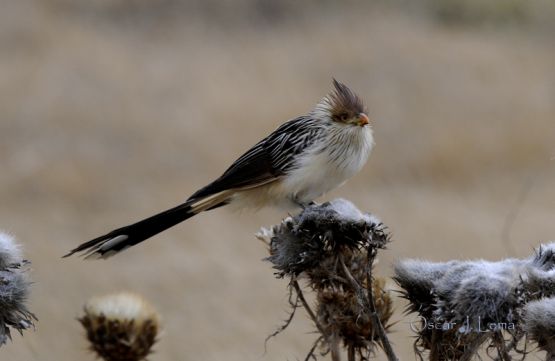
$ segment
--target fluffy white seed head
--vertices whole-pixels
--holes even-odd
[[[143,298],[135,294],[127,292],[121,292],[119,293],[94,297],[89,300],[85,305],[85,312],[92,315],[103,315],[108,319],[131,320],[135,320],[135,322],[140,322],[146,320],[154,320],[158,321],[158,314],[150,304]]]
[[[15,242],[15,238],[11,235],[7,233],[0,231],[0,269],[3,269],[15,264],[22,263],[23,259],[20,245]]]
[[[395,266],[395,276],[407,283],[424,284],[431,284],[438,279],[441,278],[456,261],[436,263],[424,260],[416,259],[406,259],[398,262]]]
[[[555,335],[555,298],[545,298],[527,303],[524,309],[525,311],[524,315],[525,327],[527,331],[533,334],[539,331],[542,332],[547,331],[548,336]]]
[[[555,333],[555,298],[544,298],[539,300],[527,303],[524,309],[524,328],[531,339],[538,343],[540,347],[551,355],[555,355],[555,340],[553,336]]]
[[[538,248],[531,257],[520,259],[510,258],[495,262],[483,260],[455,261],[436,263],[412,259],[400,261],[395,268],[395,279],[403,289],[403,295],[410,302],[408,310],[417,313],[428,322],[432,320],[435,324],[448,322],[454,326],[435,338],[425,326],[420,331],[416,346],[426,350],[439,346],[438,354],[444,354],[447,359],[456,359],[471,350],[473,352],[493,334],[481,332],[485,329],[497,328],[517,340],[522,336],[524,330],[544,350],[548,351],[548,359],[555,359],[555,313],[555,294],[555,243],[549,243]],[[489,347],[500,347],[494,338]],[[467,345],[474,345],[474,348],[467,349]],[[540,298],[541,302],[532,302]]]
[[[14,237],[4,232],[0,232],[0,346],[6,343],[11,337],[10,329],[14,329],[22,333],[22,330],[33,327],[36,320],[35,315],[28,310],[25,304],[29,294],[30,283],[27,274],[28,268],[24,266],[29,263],[23,259],[20,247],[15,241]]]
[[[380,224],[381,222],[378,217],[370,214],[361,212],[353,203],[347,200],[342,198],[338,198],[333,200],[329,202],[329,209],[336,211],[340,219],[347,222],[359,222],[361,221],[374,224]]]

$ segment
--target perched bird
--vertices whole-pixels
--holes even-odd
[[[318,103],[311,112],[283,124],[241,156],[218,178],[193,194],[182,204],[133,224],[119,228],[82,244],[69,252],[65,257],[81,251],[88,258],[106,258],[147,239],[199,213],[229,204],[239,206],[260,207],[269,205],[306,207],[323,194],[341,185],[360,170],[366,162],[374,145],[372,128],[361,99],[345,85],[334,79],[333,83],[334,89]]]

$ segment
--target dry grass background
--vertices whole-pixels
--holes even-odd
[[[391,263],[400,257],[421,257],[436,260],[481,257],[495,259],[510,255],[526,256],[539,242],[555,239],[555,161],[550,161],[555,154],[555,47],[546,11],[535,11],[538,21],[453,21],[429,11],[430,2],[413,4],[411,12],[384,5],[368,6],[358,2],[318,5],[308,1],[297,8],[291,0],[279,6],[269,1],[180,2],[169,0],[107,0],[95,2],[62,0],[2,1],[0,29],[0,227],[17,235],[34,265],[31,310],[39,316],[38,328],[0,350],[1,360],[91,360],[77,317],[86,298],[123,288],[141,293],[160,309],[166,329],[151,360],[279,360],[303,358],[314,337],[307,319],[300,316],[294,327],[272,341],[264,355],[264,339],[286,315],[285,283],[273,278],[264,246],[252,236],[259,227],[276,223],[285,215],[275,209],[237,215],[223,208],[195,218],[107,262],[87,262],[59,257],[78,243],[176,204],[222,171],[234,158],[286,119],[307,111],[329,90],[332,75],[349,84],[365,98],[375,122],[377,146],[368,166],[354,180],[325,198],[341,196],[380,216],[394,233],[394,243],[381,255],[378,272],[391,275]],[[398,304],[394,341],[402,359],[412,359],[410,333]],[[503,237],[504,224],[511,213],[517,215],[507,235]]]

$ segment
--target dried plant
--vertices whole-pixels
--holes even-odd
[[[30,283],[27,276],[29,262],[23,259],[19,245],[17,245],[14,238],[6,233],[0,232],[0,346],[6,343],[11,337],[10,329],[14,329],[21,333],[23,330],[34,327],[34,323],[37,319],[35,315],[28,310],[25,304],[28,297]]]
[[[85,315],[79,319],[87,333],[87,337],[90,342],[90,347],[98,356],[107,361],[135,361],[144,360],[150,353],[159,331],[159,318],[157,312],[141,296],[125,292],[93,298],[86,303],[84,309]]]
[[[315,350],[319,344],[324,354],[330,352],[333,360],[340,360],[340,343],[346,348],[349,360],[366,359],[374,352],[376,344],[382,345],[389,359],[396,359],[386,335],[392,311],[392,302],[389,292],[384,289],[385,283],[383,279],[372,278],[372,266],[378,249],[383,249],[389,241],[389,236],[384,226],[376,217],[360,212],[351,202],[341,199],[326,203],[308,207],[295,217],[289,217],[270,229],[263,229],[257,236],[268,244],[270,255],[267,259],[273,264],[278,278],[288,278],[290,291],[296,294],[296,300],[291,302],[293,309],[290,319],[278,332],[282,332],[290,322],[298,303],[302,304],[321,334],[308,354],[306,359],[315,358]],[[307,286],[315,292],[316,300],[316,311],[309,305],[298,282],[299,277],[305,279]]]
[[[524,327],[530,339],[537,343],[539,347],[547,353],[546,358],[548,360],[555,360],[555,298],[545,298],[528,303],[524,308]]]
[[[354,291],[348,289],[346,290],[329,288],[325,288],[317,292],[317,307],[316,314],[319,322],[327,335],[339,335],[345,346],[357,350],[362,350],[368,347],[370,342],[379,342],[379,337],[372,324],[372,318],[368,309],[363,306]],[[389,322],[393,312],[392,303],[393,303],[389,293],[385,288],[385,279],[376,277],[373,281],[373,292],[377,314],[380,321],[386,330],[390,327]]]
[[[513,354],[525,355],[525,351],[518,348],[520,342],[527,333],[523,320],[525,305],[530,301],[543,297],[549,297],[555,295],[555,242],[541,247],[528,259],[507,259],[495,262],[481,260],[471,261],[453,261],[441,263],[435,263],[419,260],[403,260],[395,266],[395,279],[402,289],[403,296],[409,301],[408,311],[420,314],[416,325],[418,336],[415,342],[415,349],[421,357],[427,350],[430,360],[467,360],[477,355],[482,345],[487,345],[487,351],[496,350],[495,354],[490,356],[495,359],[510,360]]]

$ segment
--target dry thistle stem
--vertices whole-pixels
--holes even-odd
[[[523,353],[516,347],[525,334],[522,317],[525,304],[531,300],[555,295],[555,242],[541,247],[528,259],[507,259],[496,262],[491,262],[482,260],[435,263],[419,260],[405,260],[398,263],[395,268],[395,279],[403,289],[403,295],[409,301],[408,312],[418,312],[420,318],[411,326],[418,331],[418,337],[415,343],[415,348],[420,351],[429,350],[431,360],[467,360],[476,354],[482,345],[489,341],[488,349],[497,349],[497,358],[505,360],[510,357],[510,353]],[[504,340],[508,335],[509,341]]]
[[[126,292],[122,292],[114,294],[92,298],[84,306],[85,315],[79,319],[87,332],[87,337],[91,344],[90,348],[106,361],[136,361],[143,360],[149,355],[151,348],[155,342],[159,329],[159,319],[157,311],[140,296]]]
[[[14,238],[6,233],[0,232],[0,346],[6,343],[9,338],[11,338],[10,328],[17,329],[21,334],[23,330],[34,327],[34,323],[37,319],[34,314],[29,311],[25,305],[29,292],[30,283],[26,274],[28,270],[26,266],[30,263],[23,259],[19,245],[16,244]]]
[[[372,266],[377,249],[383,249],[389,241],[389,236],[384,225],[374,216],[362,213],[351,203],[341,198],[324,204],[307,207],[297,216],[289,217],[270,229],[263,229],[257,237],[269,244],[270,256],[266,259],[272,263],[278,278],[290,277],[289,287],[293,289],[321,335],[307,357],[314,357],[314,351],[318,342],[324,348],[324,352],[330,352],[333,360],[339,360],[339,341],[347,348],[349,360],[366,359],[375,348],[375,343],[388,344],[383,325],[387,325],[392,314],[392,303],[389,292],[384,289],[384,281],[380,279],[371,280]],[[305,278],[309,288],[316,292],[316,312],[306,301],[297,280],[301,275]],[[396,359],[391,350],[390,359]]]

